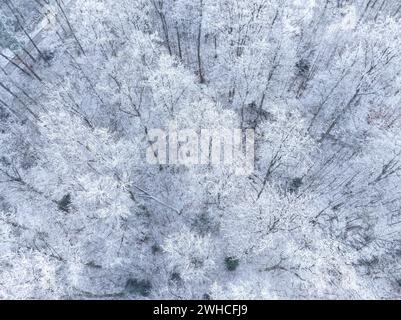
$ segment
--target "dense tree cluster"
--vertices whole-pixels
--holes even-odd
[[[39,11],[54,10],[56,22],[40,42],[28,38],[30,21],[20,1],[12,1],[14,10],[1,6],[0,39],[4,30],[32,47],[29,54],[3,40],[2,45],[19,55],[13,73],[2,67],[0,74],[0,298],[199,299],[338,298],[399,298],[401,294],[401,120],[401,34],[399,30],[401,4],[395,0],[70,0],[36,0],[29,4]],[[153,142],[149,130],[173,125],[179,128],[238,128],[255,130],[255,172],[238,176],[232,166],[194,166],[148,165],[144,156]],[[20,28],[10,33],[12,23]]]

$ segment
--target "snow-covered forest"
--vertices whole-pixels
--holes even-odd
[[[0,0],[0,299],[401,299],[401,2],[394,0]],[[248,174],[237,175],[233,166],[148,164],[145,153],[155,143],[150,130],[172,126],[183,129],[225,128],[254,129],[254,170]]]

